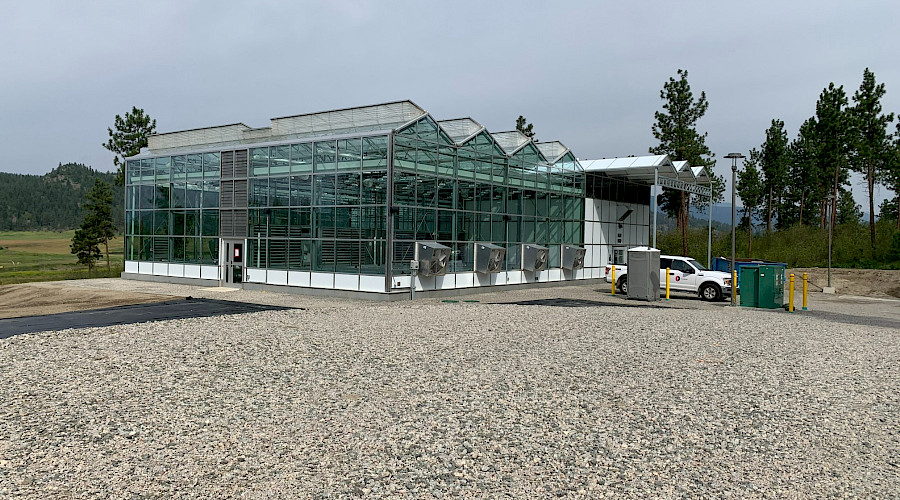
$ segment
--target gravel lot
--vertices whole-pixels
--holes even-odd
[[[535,497],[792,498],[897,497],[900,490],[900,326],[900,301],[875,301],[841,306],[834,298],[810,304],[820,312],[796,313],[735,309],[684,298],[650,307],[583,286],[475,295],[479,303],[447,303],[436,300],[383,304],[244,291],[223,294],[212,289],[108,280],[103,288],[288,304],[302,309],[23,335],[0,341],[0,497],[63,498],[267,498],[359,496],[433,498],[450,496]],[[870,324],[860,310],[886,311],[880,320]]]

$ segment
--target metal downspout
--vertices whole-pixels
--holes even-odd
[[[392,262],[394,253],[393,249],[394,235],[394,219],[392,211],[393,205],[393,141],[394,135],[392,132],[389,136],[387,157],[388,157],[387,167],[386,210],[386,221],[385,270],[385,293],[391,293],[393,281]]]

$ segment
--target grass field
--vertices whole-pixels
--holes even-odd
[[[53,232],[23,232],[0,232],[0,285],[39,281],[50,281],[88,278],[88,271],[86,267],[77,264],[77,259],[70,251],[70,243],[75,231]],[[90,277],[108,277],[117,276],[123,271],[123,238],[117,237],[110,241],[110,257],[111,269],[107,273],[105,257],[100,260]]]

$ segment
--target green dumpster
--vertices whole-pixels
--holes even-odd
[[[746,266],[741,269],[740,292],[740,305],[744,307],[759,307],[758,289],[759,287],[759,268],[756,266]]]
[[[758,270],[757,303],[757,307],[774,309],[783,307],[784,283],[784,268],[780,266],[775,266],[759,265]]]

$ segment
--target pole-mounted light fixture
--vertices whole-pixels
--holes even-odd
[[[746,157],[739,153],[730,153],[724,157],[732,160],[732,182],[731,189],[732,193],[731,212],[731,273],[732,277],[731,292],[731,302],[732,306],[737,305],[736,301],[737,283],[736,273],[735,242],[735,215],[736,193],[735,189],[736,183],[737,161]]]

